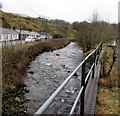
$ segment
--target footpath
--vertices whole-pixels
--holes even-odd
[[[100,70],[101,64],[99,60],[97,64],[95,67],[95,73],[94,78],[90,77],[90,79],[86,89],[85,104],[84,113],[89,115],[90,114],[94,114],[95,112],[96,101],[98,89],[98,83],[100,74]],[[100,58],[102,57],[104,51],[101,51]],[[91,75],[92,77],[92,74]]]
[[[98,87],[98,84],[100,71],[100,67],[101,65],[99,61],[98,60],[98,65],[97,63],[96,68],[94,78],[91,77],[89,81],[90,81],[90,82],[87,87],[86,92],[87,93],[85,97],[86,97],[85,100],[85,106],[84,113],[87,114],[94,114],[95,110],[96,102]]]

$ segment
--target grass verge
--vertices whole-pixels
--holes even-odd
[[[69,44],[71,42],[67,39],[52,39],[50,40],[44,41],[31,43],[19,45],[11,46],[7,46],[3,48],[2,49],[2,81],[3,89],[2,106],[3,104],[2,108],[3,116],[4,114],[9,115],[21,115],[20,110],[20,109],[18,106],[18,104],[22,104],[21,100],[20,99],[20,95],[21,97],[23,93],[19,92],[21,88],[21,86],[24,86],[22,82],[22,78],[24,74],[26,69],[30,62],[31,61],[39,54],[44,52],[48,52],[48,51],[62,48]],[[24,108],[23,107],[21,112],[22,112]]]
[[[114,61],[115,57],[115,55],[113,51],[113,48],[112,47],[108,47],[108,46],[104,44],[103,48],[104,52],[102,59],[102,62],[101,60],[103,67],[102,65],[101,72],[101,77],[99,81],[99,86],[97,100],[96,109],[95,114],[109,114],[120,115],[119,104],[119,99],[120,101],[119,95],[120,91],[120,87],[118,83],[120,81],[120,77],[119,79],[117,68],[116,65],[116,61]]]

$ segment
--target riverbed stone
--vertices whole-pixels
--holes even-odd
[[[35,63],[34,61],[30,63],[30,69],[27,70],[28,74],[27,77],[24,78],[24,82],[29,90],[29,92],[25,94],[25,98],[27,99],[30,98],[30,101],[25,102],[24,105],[25,106],[27,107],[27,111],[31,114],[35,113],[35,112],[49,97],[64,81],[69,75],[78,65],[81,61],[82,57],[83,54],[82,54],[81,50],[76,43],[73,42],[64,48],[63,49],[55,50],[52,52],[46,52],[42,54],[35,58]],[[56,114],[60,114],[64,113],[64,114],[68,113],[69,106],[72,105],[78,91],[77,90],[80,86],[80,81],[78,78],[74,78],[74,76],[64,89],[60,92],[58,96],[52,104],[50,108],[44,113],[49,114],[49,113]],[[35,72],[32,74],[28,73],[31,71]],[[78,77],[78,74],[75,75]],[[68,101],[69,99],[69,103]]]

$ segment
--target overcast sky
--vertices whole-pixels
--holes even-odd
[[[15,13],[25,14],[29,16],[36,17],[40,16],[39,15],[43,16],[48,17],[51,19],[60,19],[71,22],[71,23],[75,21],[82,21],[90,19],[91,16],[94,11],[97,11],[99,14],[100,19],[107,21],[111,23],[117,23],[118,21],[118,3],[120,0],[0,0],[0,1],[3,5],[3,9],[2,10],[6,12]]]
[[[119,12],[118,16],[118,20],[120,23],[120,2],[119,0],[118,9],[118,14]]]

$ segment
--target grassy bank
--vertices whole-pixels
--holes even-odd
[[[120,111],[118,105],[119,107],[119,99],[120,101],[119,95],[120,91],[120,87],[118,83],[120,80],[120,78],[118,78],[118,74],[116,64],[116,56],[113,51],[113,47],[108,47],[107,44],[104,44],[103,48],[104,52],[101,62],[102,62],[101,75],[99,82],[98,96],[97,97],[96,112],[94,113],[99,114],[113,114],[120,115]]]
[[[20,92],[19,91],[22,85],[23,86],[24,86],[22,82],[22,78],[25,73],[25,71],[30,62],[31,61],[39,54],[44,52],[48,52],[48,51],[62,48],[69,44],[71,42],[67,39],[54,39],[50,40],[38,42],[31,43],[18,45],[12,46],[7,46],[2,49],[2,53],[3,59],[2,58],[3,65],[2,63],[3,75],[3,108],[3,113],[9,115],[18,113],[20,110],[18,106],[18,104],[22,104],[20,97],[21,96],[22,96]]]
[[[22,28],[20,29],[24,30],[29,30],[37,32],[46,32],[46,18],[42,18],[38,17],[35,18],[31,17],[27,16],[29,17],[24,17],[19,14],[8,13],[1,11],[0,12],[1,16],[0,17],[2,20],[2,24],[1,26],[5,28],[11,29],[11,27],[15,27],[13,28],[18,29]],[[51,20],[47,20],[47,32],[51,34],[56,38],[57,37],[74,37],[76,33],[76,30],[73,29],[69,22],[67,22],[63,20],[55,19],[56,20],[49,19]]]

